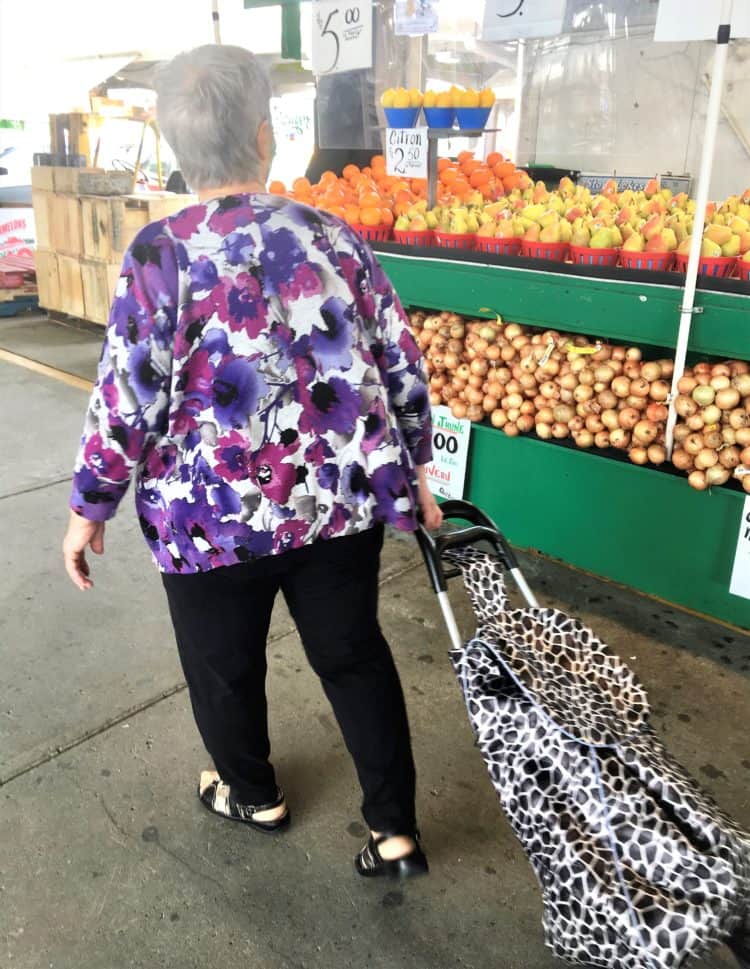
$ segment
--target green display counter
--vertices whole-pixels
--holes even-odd
[[[530,549],[700,613],[750,629],[750,601],[730,594],[729,586],[744,494],[726,486],[699,493],[689,487],[686,477],[527,436],[511,438],[487,425],[473,426],[466,496],[490,514],[516,546]],[[567,268],[546,272],[517,260],[501,264],[485,258],[481,263],[431,254],[424,257],[383,245],[377,254],[405,304],[485,317],[496,311],[506,320],[631,343],[644,347],[674,348],[682,290],[676,274],[614,276],[615,271],[581,274]],[[690,348],[696,354],[750,359],[750,285],[728,280],[721,288],[700,288]]]

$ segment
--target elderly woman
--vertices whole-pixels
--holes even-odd
[[[209,46],[178,56],[162,70],[157,84],[159,122],[200,202],[141,231],[126,254],[78,456],[64,553],[67,572],[82,591],[92,587],[85,550],[102,554],[104,530],[135,475],[138,520],[162,576],[197,726],[216,770],[201,773],[198,797],[211,812],[268,833],[287,826],[290,814],[270,762],[265,686],[267,633],[276,594],[281,590],[299,631],[310,664],[320,678],[358,772],[370,838],[354,862],[360,875],[412,875],[428,871],[415,826],[415,774],[403,694],[392,657],[377,620],[379,558],[386,523],[408,533],[416,528],[419,509],[428,528],[440,525],[441,514],[427,488],[423,466],[431,457],[431,426],[422,362],[396,295],[370,249],[337,218],[265,192],[273,150],[268,79],[255,58],[242,48]]]

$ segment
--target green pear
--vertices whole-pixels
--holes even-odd
[[[729,225],[729,227],[733,233],[740,234],[749,230],[750,230],[750,222],[747,220],[739,216],[734,216]]]
[[[429,229],[434,230],[438,227],[438,221],[437,217],[434,212],[426,212],[425,220]]]
[[[572,236],[572,225],[566,220],[562,220],[559,222],[560,236],[560,241],[566,243],[570,243]]]
[[[543,228],[556,223],[559,221],[559,216],[557,212],[551,210],[544,213],[538,220],[541,227]]]
[[[739,255],[740,251],[740,236],[737,234],[733,234],[728,242],[721,246],[721,251],[723,256],[728,257],[735,257]]]
[[[641,252],[645,250],[645,242],[640,232],[635,232],[627,239],[626,239],[622,247],[624,251]]]
[[[722,256],[721,246],[719,245],[710,238],[704,237],[701,248],[701,254],[703,257],[714,258]]]
[[[663,219],[657,214],[653,214],[641,228],[641,232],[647,241],[651,236],[661,232],[663,225]]]
[[[729,242],[732,236],[732,231],[728,226],[719,224],[712,224],[707,226],[703,236],[721,247]],[[718,218],[719,216],[714,217]]]
[[[475,214],[470,214],[466,219],[467,231],[471,233],[476,233],[479,228],[479,223],[477,218]]]
[[[645,245],[645,251],[650,252],[658,252],[660,253],[668,251],[665,239],[664,240],[662,232],[656,232],[650,236]]]
[[[397,218],[395,223],[394,228],[399,231],[407,231],[410,227],[410,221],[407,215],[402,215]]]
[[[586,227],[582,226],[578,228],[572,227],[572,232],[570,241],[571,245],[579,247],[590,247],[591,234]]]
[[[539,241],[541,231],[541,228],[538,223],[533,223],[526,231],[523,237],[525,241]]]
[[[665,251],[673,251],[677,248],[678,242],[676,235],[673,229],[669,228],[665,228],[661,233],[663,242],[665,247]]]
[[[549,244],[561,242],[561,226],[559,222],[548,225],[541,229],[538,241]]]
[[[523,211],[524,218],[534,221],[539,221],[546,211],[545,206],[538,204],[534,204],[526,207]]]
[[[611,241],[612,247],[618,248],[622,246],[623,242],[623,236],[620,227],[613,226],[609,228],[611,237]]]
[[[495,221],[490,219],[490,220],[483,223],[479,228],[476,234],[481,237],[495,237],[497,233]]]
[[[678,244],[677,253],[682,256],[689,256],[691,245],[691,237],[688,236]]]
[[[590,242],[589,244],[591,248],[600,248],[604,249],[613,248],[612,232],[608,227],[603,227],[597,229],[591,236]]]

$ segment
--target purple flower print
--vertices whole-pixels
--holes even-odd
[[[317,474],[318,483],[320,487],[335,494],[337,490],[340,474],[338,466],[332,463],[327,463],[318,469]]]
[[[250,477],[262,493],[275,502],[282,506],[287,503],[297,478],[297,469],[295,465],[284,460],[297,448],[275,444],[266,444],[252,457],[250,465]]]
[[[257,278],[253,274],[245,272],[237,275],[236,284],[227,291],[228,320],[232,331],[245,330],[251,339],[256,338],[266,326],[267,320],[267,305],[264,299],[261,286]]]
[[[198,230],[206,215],[206,207],[203,205],[194,205],[188,207],[170,218],[168,221],[169,230],[176,239],[187,240],[191,238]]]
[[[296,301],[301,298],[308,298],[323,293],[323,284],[320,270],[315,264],[305,262],[297,267],[291,280],[279,285],[279,296],[287,303]]]
[[[263,247],[258,251],[257,256],[267,281],[269,293],[278,294],[282,285],[293,275],[298,266],[307,261],[305,252],[294,233],[285,227],[269,231],[264,228],[263,233]]]
[[[367,501],[372,491],[367,474],[362,465],[354,461],[343,469],[341,481],[341,492],[346,499],[356,505],[362,505]]]
[[[237,195],[223,198],[219,201],[215,210],[208,219],[207,228],[212,232],[220,236],[226,236],[241,228],[245,227],[256,221],[256,216],[251,205],[249,205],[247,196]]]
[[[344,378],[332,377],[327,380],[319,380],[308,388],[299,388],[300,400],[305,410],[300,417],[300,429],[306,433],[313,432],[321,434],[331,431],[341,434],[352,434],[359,414],[360,397]]]
[[[309,523],[299,520],[293,520],[282,524],[277,527],[274,536],[274,551],[278,553],[300,547],[304,545],[307,534],[310,528]]]
[[[129,355],[130,386],[135,393],[137,399],[140,404],[148,404],[153,402],[164,383],[165,378],[154,365],[152,359],[151,348],[148,343],[138,343],[132,349]]]
[[[268,388],[253,362],[241,357],[229,359],[218,367],[214,378],[212,388],[214,413],[223,427],[243,427],[255,413],[259,399],[267,393]]]
[[[219,279],[217,267],[214,262],[205,256],[201,256],[198,260],[192,263],[190,267],[191,291],[196,292],[213,289],[218,283]]]
[[[246,480],[249,476],[249,452],[247,439],[236,431],[232,431],[218,439],[214,452],[216,463],[215,469],[220,476],[228,481],[239,481]]]
[[[365,418],[365,430],[362,445],[363,454],[369,454],[381,447],[386,438],[388,428],[386,420],[385,408],[382,400],[378,398],[371,405]]]
[[[304,456],[306,463],[315,467],[319,467],[329,458],[333,458],[335,454],[333,450],[324,438],[318,438],[306,448]]]
[[[343,504],[335,503],[330,513],[328,522],[321,531],[320,537],[324,539],[329,539],[338,536],[346,534],[348,524],[352,517],[351,511]]]
[[[401,468],[394,464],[388,464],[375,469],[370,478],[370,482],[376,503],[374,513],[375,519],[403,530],[411,530],[415,525],[414,502],[412,493]]]
[[[100,434],[96,433],[89,437],[84,446],[84,456],[89,468],[95,472],[102,474],[106,473],[106,477],[112,481],[127,481],[129,477],[128,467],[122,455],[104,445]]]
[[[234,232],[226,236],[222,245],[222,253],[230,265],[235,266],[246,264],[249,262],[255,248],[255,243],[251,236],[246,233]]]
[[[320,370],[324,372],[328,370],[347,370],[351,368],[352,362],[351,350],[353,341],[352,307],[339,298],[329,298],[320,308],[320,323],[316,322],[312,330],[311,339],[312,352]]]
[[[225,517],[237,515],[240,513],[242,506],[239,494],[234,490],[228,482],[223,482],[208,489],[209,500],[221,517]]]

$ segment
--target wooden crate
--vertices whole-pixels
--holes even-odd
[[[51,246],[56,252],[66,255],[79,257],[82,250],[82,230],[80,201],[76,196],[59,195],[55,193],[49,197],[49,226]]]
[[[58,255],[58,264],[60,284],[60,303],[59,310],[70,315],[81,318],[85,316],[85,309],[81,269],[81,265],[78,258],[64,255]]]
[[[49,211],[49,201],[51,196],[50,192],[37,189],[32,189],[32,197],[36,234],[36,241],[37,247],[44,249],[51,249],[52,247],[50,228]]]
[[[98,261],[81,261],[81,271],[85,316],[90,321],[106,325],[108,321],[110,308],[120,276],[120,267]]]
[[[58,255],[54,252],[38,248],[35,252],[35,260],[38,292],[40,305],[46,309],[59,311],[61,302],[60,280],[58,266]]]
[[[81,197],[82,238],[82,254],[85,259],[106,262],[112,262],[113,242],[113,222],[114,206],[117,201],[106,197]]]
[[[196,201],[193,196],[162,193],[150,193],[146,195],[135,195],[112,197],[81,197],[83,254],[86,259],[121,264],[125,252],[140,230],[150,223],[178,212]]]
[[[48,166],[33,166],[31,169],[31,179],[32,189],[38,189],[44,191],[50,192],[54,191],[54,176],[55,168]]]

